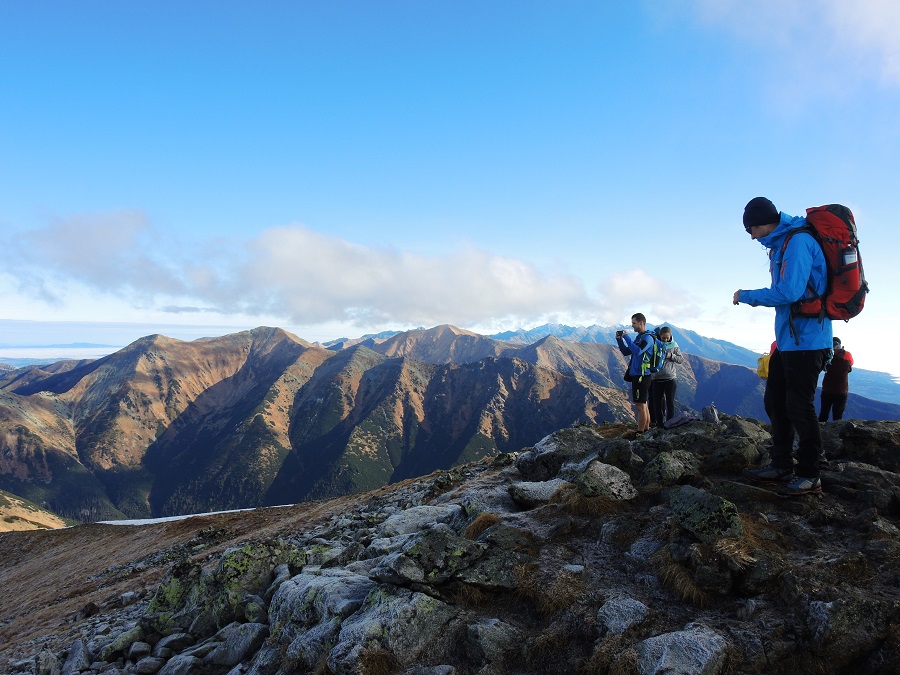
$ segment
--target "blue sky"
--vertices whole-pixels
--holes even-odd
[[[730,305],[734,289],[768,286],[766,253],[741,228],[741,209],[750,198],[764,194],[788,214],[831,201],[847,204],[856,214],[870,293],[863,315],[835,329],[864,369],[889,370],[871,336],[900,330],[892,289],[900,288],[897,229],[900,198],[900,4],[870,0],[571,2],[153,2],[0,0],[0,326],[0,344],[122,343],[154,331],[185,338],[266,324],[282,326],[311,341],[449,323],[485,333],[553,321],[577,325],[626,323],[633,312],[762,351],[772,339],[773,310]]]

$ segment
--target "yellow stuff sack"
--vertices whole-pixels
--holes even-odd
[[[762,355],[758,360],[757,369],[757,373],[759,377],[763,379],[767,379],[769,370],[769,362],[771,354],[767,352]]]

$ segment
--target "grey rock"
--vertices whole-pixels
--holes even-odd
[[[176,655],[169,660],[159,671],[159,675],[189,675],[193,670],[199,666],[200,661],[197,657],[190,655]]]
[[[721,635],[703,626],[693,625],[682,631],[667,633],[646,639],[639,643],[637,647],[638,658],[637,667],[639,675],[715,675],[721,672],[724,665],[728,643]]]
[[[74,675],[80,671],[88,668],[91,661],[91,656],[84,640],[80,638],[74,641],[70,647],[68,655],[61,669],[61,675]]]
[[[151,675],[158,672],[166,663],[166,659],[150,656],[146,656],[137,662],[134,667],[134,672],[138,675]]]
[[[570,484],[566,481],[558,478],[544,481],[524,481],[511,484],[508,488],[508,492],[514,503],[523,508],[529,509],[549,502],[558,489],[563,486]]]
[[[339,568],[321,570],[315,573],[305,572],[282,584],[274,596],[269,609],[269,618],[276,636],[286,625],[295,624],[308,628],[324,620],[328,621],[334,617],[344,618],[357,611],[376,584],[370,578],[348,572]]]
[[[359,610],[342,623],[337,645],[330,652],[327,660],[329,668],[339,675],[356,672],[364,651],[374,645],[378,645],[392,654],[403,667],[416,664],[427,651],[434,652],[451,633],[448,627],[458,614],[458,609],[437,599],[421,593],[389,587],[383,587],[373,591]]]
[[[223,642],[203,658],[203,666],[218,666],[233,667],[257,651],[269,634],[269,628],[266,624],[252,623],[235,624],[224,629],[217,635]]]
[[[285,563],[283,563],[275,567],[274,574],[274,579],[265,593],[264,598],[265,602],[269,603],[281,584],[292,577],[289,565]]]
[[[35,675],[60,675],[61,671],[61,667],[58,659],[50,650],[41,650],[35,658]]]
[[[467,649],[478,661],[497,665],[503,664],[508,653],[515,651],[523,644],[523,635],[521,630],[496,618],[487,618],[468,626],[467,633]]]
[[[675,485],[685,481],[696,479],[702,475],[702,459],[691,452],[679,450],[668,452],[661,452],[646,464],[641,477],[641,482],[645,484],[657,484],[665,486]]]
[[[171,652],[177,653],[194,644],[196,640],[193,635],[186,633],[175,633],[160,639],[154,646],[152,653],[153,656],[161,656],[165,649],[171,650]]]
[[[380,563],[371,571],[370,576],[380,581],[399,584],[417,583],[422,584],[438,584],[444,582],[478,558],[488,545],[455,535],[454,531],[446,525],[439,524],[420,532],[417,536],[406,543],[401,550],[384,557]]]
[[[431,524],[440,523],[448,524],[456,530],[464,521],[465,515],[462,507],[457,504],[448,504],[449,505],[433,506],[426,505],[413,507],[388,517],[377,529],[377,537],[389,537],[416,532]]]
[[[126,654],[126,658],[133,661],[137,661],[146,656],[151,655],[152,648],[150,644],[140,641],[136,641],[131,645]]]
[[[596,452],[600,445],[604,440],[594,429],[585,426],[559,430],[545,437],[532,448],[520,454],[515,461],[515,467],[526,481],[545,481],[556,477],[564,462],[569,461],[579,461]]]
[[[597,458],[626,472],[632,480],[637,479],[640,475],[645,464],[645,460],[633,451],[631,442],[624,439],[610,439],[602,442],[598,449]]]
[[[639,494],[631,482],[629,475],[623,470],[596,459],[590,461],[579,475],[575,478],[575,483],[579,492],[583,495],[590,497],[604,497],[617,501],[634,499]]]
[[[130,646],[136,641],[141,640],[144,636],[144,630],[141,626],[137,626],[120,634],[100,650],[99,657],[101,661],[110,661],[115,656],[125,653]]]
[[[301,633],[289,644],[285,652],[285,657],[290,664],[301,664],[306,668],[312,670],[317,666],[335,643],[341,627],[341,618],[336,616],[328,621],[324,621]]]
[[[257,595],[248,594],[242,601],[241,606],[243,617],[248,623],[268,623],[268,615],[265,601]]]
[[[837,667],[855,659],[866,653],[886,638],[891,627],[900,617],[900,603],[890,604],[879,598],[847,596],[828,601],[820,600],[810,601],[805,616],[805,620],[815,651],[826,658]]]
[[[743,534],[743,528],[737,508],[731,502],[702,490],[688,486],[681,486],[671,492],[670,500],[673,516],[680,526],[689,531],[701,541],[708,544],[714,544],[722,538],[740,538]]]
[[[277,644],[270,644],[267,642],[261,647],[248,667],[246,675],[275,675],[280,671],[283,660],[283,649],[281,645]]]
[[[607,600],[597,613],[597,623],[604,635],[617,635],[623,633],[632,626],[642,622],[647,618],[649,611],[646,605],[637,600],[627,597],[618,597]]]

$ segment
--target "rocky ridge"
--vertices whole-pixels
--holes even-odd
[[[0,605],[1,662],[9,673],[126,673],[264,675],[296,673],[482,673],[897,673],[900,639],[900,423],[847,421],[823,425],[828,464],[823,468],[824,494],[789,499],[739,480],[741,469],[765,460],[769,434],[759,422],[725,415],[718,425],[698,421],[637,437],[625,424],[585,425],[558,430],[532,447],[360,495],[305,506],[303,513],[282,512],[283,527],[272,529],[278,510],[265,510],[271,525],[236,536],[205,516],[189,538],[190,519],[180,522],[181,543],[155,552],[144,541],[139,557],[122,559],[92,575],[119,583],[104,605],[98,595],[55,630],[46,622],[38,638],[28,630],[25,598],[36,591],[19,578],[14,588],[22,597]],[[62,536],[46,532],[3,534],[3,549],[21,548],[16,537]],[[150,567],[161,570],[156,583],[127,587]],[[227,515],[229,528],[258,514]],[[68,531],[73,547],[78,533],[98,526],[80,526]],[[139,526],[130,537],[150,536]]]

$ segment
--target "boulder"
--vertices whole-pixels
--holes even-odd
[[[628,474],[623,470],[594,458],[588,462],[583,471],[578,474],[574,482],[580,494],[589,497],[603,497],[617,501],[634,499],[639,494],[632,484]]]
[[[404,668],[421,662],[423,655],[447,648],[446,640],[453,634],[449,627],[460,612],[457,608],[425,594],[394,587],[381,587],[372,591],[361,608],[342,623],[337,643],[328,655],[327,666],[337,675],[347,675],[358,672],[360,664],[366,653],[377,649],[386,651]]]
[[[489,545],[459,536],[448,525],[438,524],[424,530],[404,544],[401,549],[384,557],[370,572],[369,577],[382,582],[401,585],[418,584],[434,585],[443,583],[476,560]]]
[[[640,623],[646,619],[649,613],[648,607],[639,601],[629,597],[616,597],[608,600],[601,606],[597,613],[597,624],[603,635],[617,635],[623,633],[632,626]]]
[[[515,467],[526,481],[545,481],[556,477],[564,462],[571,460],[579,461],[597,452],[598,446],[605,440],[590,426],[577,426],[572,428],[560,430],[544,438],[533,447],[520,454],[515,461]]]
[[[660,452],[647,463],[641,475],[641,482],[646,485],[655,484],[666,486],[671,486],[690,481],[694,481],[702,476],[702,459],[691,452],[682,450]]]
[[[660,675],[664,673],[674,675],[716,675],[723,671],[728,643],[720,634],[704,626],[694,625],[681,631],[666,633],[643,640],[637,647],[638,660],[637,667],[639,675]]]
[[[670,496],[670,503],[674,518],[679,525],[690,532],[701,541],[711,545],[722,539],[739,539],[743,534],[743,527],[738,510],[733,503],[703,490],[688,486],[682,486],[673,490]]]
[[[465,515],[462,507],[458,503],[438,506],[426,505],[412,507],[390,516],[378,527],[376,533],[376,537],[390,537],[417,532],[429,525],[437,523],[442,523],[450,525],[457,529],[464,523]]]
[[[570,484],[567,481],[556,478],[544,481],[522,481],[511,484],[508,488],[509,494],[515,504],[523,508],[528,509],[533,508],[542,504],[548,503],[560,487]]]

